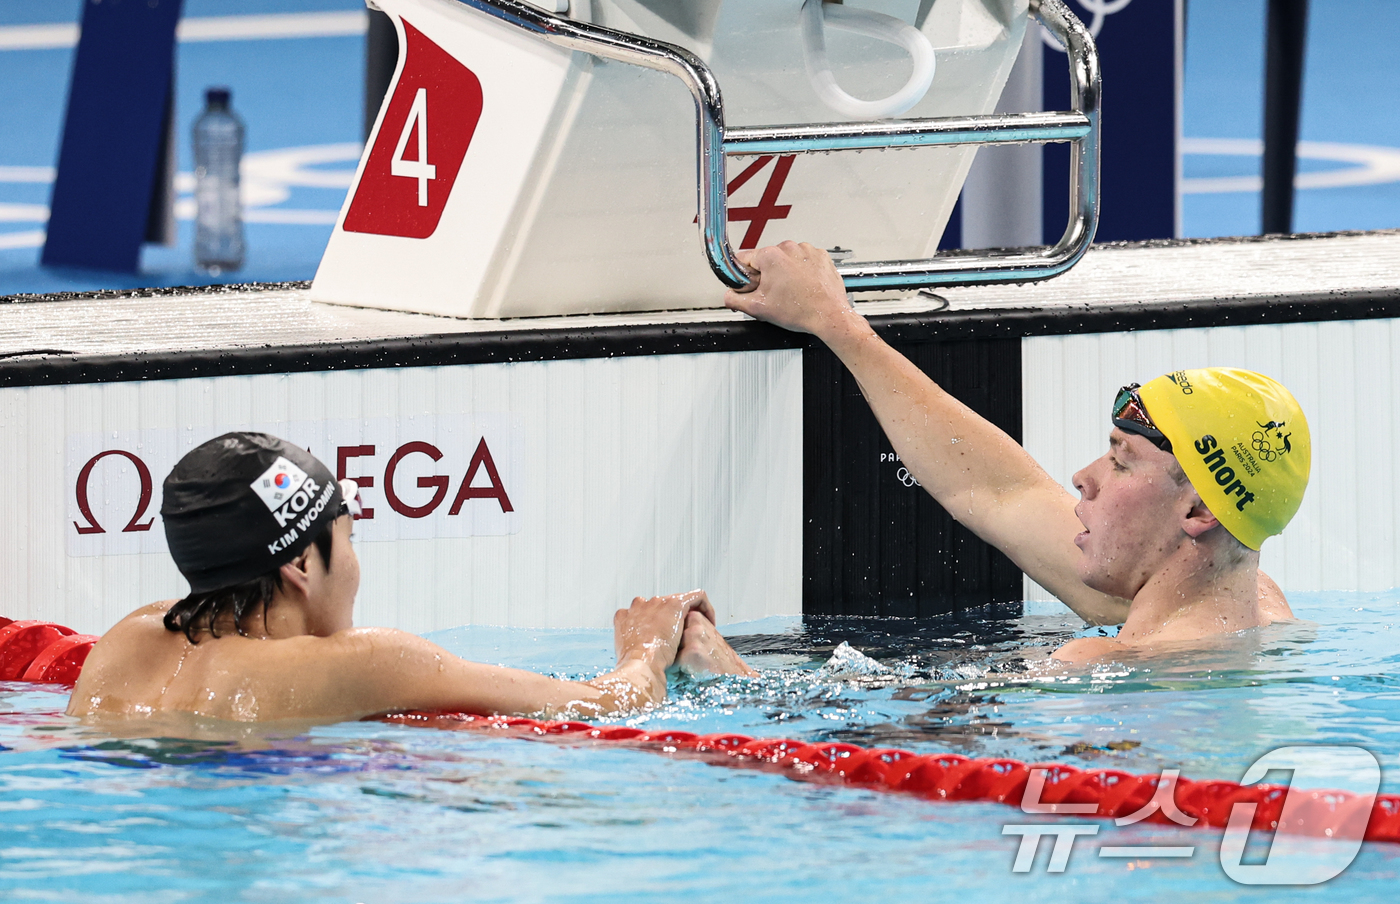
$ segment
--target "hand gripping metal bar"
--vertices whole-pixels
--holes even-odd
[[[727,234],[726,156],[785,154],[908,147],[1063,142],[1071,143],[1070,216],[1065,232],[1054,246],[1032,249],[994,249],[974,255],[959,253],[922,260],[853,263],[837,266],[848,290],[896,290],[948,285],[1030,281],[1051,278],[1071,268],[1087,250],[1097,226],[1099,199],[1099,122],[1101,79],[1096,49],[1088,31],[1060,0],[1030,0],[1033,13],[1066,49],[1070,66],[1072,111],[726,129],[721,91],[709,66],[685,48],[641,36],[562,18],[518,0],[457,0],[464,5],[561,47],[668,73],[680,79],[690,91],[696,106],[699,222],[703,244],[712,269],[723,283],[742,292],[755,287],[757,278],[736,259]]]

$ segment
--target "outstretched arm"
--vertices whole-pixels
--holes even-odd
[[[744,262],[760,272],[760,285],[750,294],[727,293],[726,306],[787,328],[812,334],[825,343],[849,369],[903,463],[931,495],[957,520],[1010,557],[1021,569],[1090,623],[1119,623],[1126,617],[1127,602],[1087,588],[1074,569],[1080,555],[1072,540],[1083,527],[1074,513],[1075,501],[1012,438],[941,389],[927,375],[883,341],[847,301],[844,285],[825,252],[811,245],[787,242],[751,253]]]
[[[345,670],[335,692],[342,711],[363,714],[411,710],[461,711],[482,714],[577,714],[593,717],[629,711],[666,699],[666,669],[675,660],[688,614],[714,621],[714,612],[704,592],[694,592],[650,599],[636,598],[628,609],[617,611],[614,621],[618,658],[616,670],[587,682],[564,681],[527,671],[466,661],[415,635],[386,629],[356,629],[324,640],[341,644],[336,657]]]

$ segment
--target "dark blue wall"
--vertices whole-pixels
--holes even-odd
[[[47,266],[73,266],[127,272],[137,271],[166,131],[173,76],[175,33],[182,0],[89,0],[83,4],[82,33],[75,56],[67,111],[42,262]]]
[[[1176,19],[1176,0],[1134,0],[1120,11],[1105,17],[1097,41],[1103,77],[1101,219],[1095,241],[1127,241],[1174,237],[1176,231],[1177,169],[1178,48],[1182,39]],[[1051,244],[1062,235],[1068,214],[1068,146],[1047,145],[1044,152],[1044,239]],[[1070,107],[1067,63],[1062,52],[1047,47],[1044,56],[1044,110],[1064,110]],[[1075,0],[1065,0],[1087,25],[1093,16]]]

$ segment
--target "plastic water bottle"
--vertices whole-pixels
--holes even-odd
[[[195,260],[196,266],[215,276],[241,268],[245,253],[240,193],[239,169],[244,139],[244,124],[230,109],[231,91],[227,88],[211,88],[206,91],[206,107],[194,125],[196,223]]]

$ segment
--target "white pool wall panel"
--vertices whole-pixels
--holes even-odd
[[[46,618],[98,634],[142,604],[183,595],[187,589],[165,550],[159,517],[146,533],[122,532],[137,504],[137,471],[118,456],[103,459],[88,482],[91,510],[106,534],[78,536],[77,473],[100,447],[134,448],[149,460],[155,492],[146,519],[159,512],[159,483],[183,450],[228,430],[259,428],[310,446],[335,470],[333,446],[377,440],[377,455],[350,459],[347,473],[376,475],[377,485],[361,493],[378,516],[355,526],[363,579],[356,608],[356,624],[385,625],[421,632],[470,623],[542,627],[606,627],[631,597],[705,588],[724,623],[801,612],[802,386],[800,351],[766,351],[240,376],[0,389],[0,446],[7,466],[0,482],[9,503],[0,522],[0,558],[6,592],[0,611],[10,618]],[[435,442],[452,482],[440,509],[418,520],[399,517],[386,504],[382,483],[390,445],[416,439]],[[496,500],[469,500],[461,514],[487,509],[469,524],[444,516],[479,435],[487,436],[515,512],[490,511]],[[418,505],[433,492],[414,485],[431,461],[420,453],[403,459],[395,484],[402,499]]]
[[[1023,340],[1023,438],[1025,447],[1055,479],[1072,491],[1072,474],[1107,450],[1108,412],[1118,387],[1174,370],[1226,365],[1256,370],[1278,379],[1296,396],[1309,421],[1313,450],[1311,478],[1302,506],[1284,533],[1264,543],[1260,566],[1287,591],[1380,591],[1400,586],[1400,508],[1396,499],[1396,470],[1400,465],[1400,367],[1393,356],[1400,350],[1400,320],[1379,319],[1035,337]],[[1026,599],[1050,600],[1048,592],[1026,578]]]

